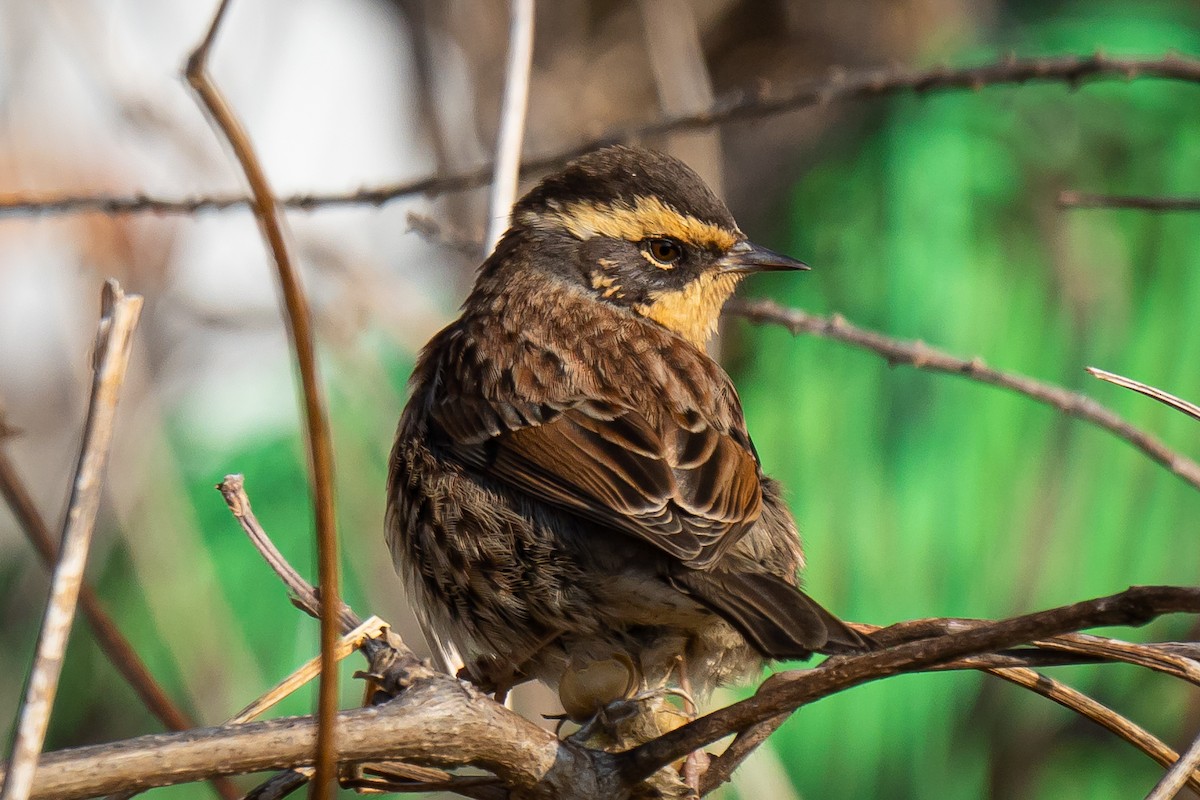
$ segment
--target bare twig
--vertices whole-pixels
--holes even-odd
[[[1140,393],[1158,401],[1195,419],[1200,420],[1200,406],[1175,396],[1157,388],[1117,374],[1093,367],[1086,367],[1087,371],[1096,378]]]
[[[255,516],[241,475],[229,475],[217,486],[231,512],[256,549],[287,588],[294,605],[314,617],[320,618],[321,603],[318,591],[296,571],[274,544]],[[381,662],[401,676],[419,676],[427,672],[419,660],[397,635],[393,633],[375,616],[364,622],[346,603],[339,601],[338,619],[344,636],[335,649],[336,656],[343,657],[342,644],[351,637],[372,663]],[[255,789],[246,797],[261,800],[281,797],[297,789],[312,777],[313,769],[309,767],[297,767],[273,777]],[[245,721],[249,713],[257,713],[262,704],[261,698],[233,719],[239,722]],[[311,662],[292,676],[307,672],[306,667],[320,668],[319,660],[314,666]],[[384,636],[360,635],[364,631],[384,632]],[[280,686],[290,685],[291,677]]]
[[[482,245],[482,239],[459,230],[450,229],[437,220],[429,216],[410,211],[406,216],[407,229],[425,240],[460,253],[473,259],[478,259],[480,249]]]
[[[338,664],[333,652],[339,633],[339,580],[336,518],[334,505],[332,444],[328,418],[318,376],[310,308],[286,244],[281,210],[248,136],[237,117],[207,72],[207,59],[231,0],[221,0],[205,37],[188,59],[184,75],[232,148],[250,186],[256,218],[277,267],[291,342],[301,377],[312,482],[318,557],[318,574],[323,602],[320,616],[321,670],[318,694],[318,722],[316,770],[312,796],[318,800],[329,798],[337,759],[333,720],[337,707]]]
[[[506,66],[506,74],[489,205],[489,215],[485,248],[489,252],[499,240],[508,226],[509,212],[516,199],[524,134],[532,60],[535,7],[534,0],[509,0],[510,12],[509,42]]]
[[[1092,698],[1064,684],[1034,670],[1018,668],[1014,669],[987,669],[987,673],[1016,684],[1055,702],[1097,724],[1134,746],[1163,766],[1175,763],[1178,757],[1175,751],[1145,729]],[[1200,790],[1200,781],[1191,768],[1182,773],[1182,781],[1195,790]]]
[[[1200,736],[1197,736],[1187,751],[1175,760],[1168,771],[1162,778],[1147,797],[1146,800],[1170,800],[1186,785],[1194,792],[1199,792],[1195,776],[1196,770],[1200,768]]]
[[[1170,449],[1157,439],[1132,425],[1090,397],[1023,376],[999,371],[986,366],[982,359],[962,360],[921,343],[893,339],[873,331],[857,328],[838,315],[828,318],[809,314],[801,310],[782,307],[770,301],[747,301],[735,300],[726,309],[757,324],[770,323],[784,326],[795,335],[807,334],[835,340],[877,353],[891,365],[904,365],[928,371],[959,375],[1007,389],[1039,401],[1106,430],[1134,446],[1144,454],[1196,488],[1200,490],[1200,464]]]
[[[216,487],[221,493],[231,512],[256,549],[289,591],[293,603],[314,618],[320,618],[321,602],[319,592],[294,569],[265,532],[253,511],[245,486],[244,475],[230,474]],[[347,633],[362,624],[362,620],[349,606],[339,601],[338,615],[341,633]]]
[[[51,589],[37,643],[36,653],[19,719],[9,767],[0,797],[4,800],[25,800],[29,795],[57,689],[69,633],[72,625],[100,501],[104,472],[112,436],[118,401],[143,300],[139,295],[125,295],[114,279],[104,285],[95,354],[95,371],[83,439],[62,536],[62,547],[52,575]]]
[[[1088,56],[1073,55],[1043,58],[1007,58],[990,64],[963,68],[938,67],[924,70],[882,69],[856,71],[836,70],[827,78],[802,82],[774,96],[752,93],[726,97],[703,112],[677,115],[614,130],[558,152],[523,160],[522,174],[531,174],[559,167],[568,160],[603,145],[739,121],[750,120],[833,103],[910,91],[920,94],[951,90],[978,90],[988,86],[1025,84],[1031,82],[1065,82],[1073,87],[1088,80],[1155,78],[1200,84],[1200,60],[1175,54],[1146,58],[1115,58],[1098,53]],[[0,196],[0,217],[93,212],[108,214],[144,213],[161,214],[183,214],[250,205],[250,199],[238,194],[175,198],[99,195],[47,197],[36,199],[13,194]],[[489,183],[495,168],[489,164],[472,170],[361,189],[346,193],[299,194],[280,200],[284,207],[308,210],[329,206],[380,205],[400,197],[422,194],[435,195],[475,188]]]
[[[1189,212],[1200,211],[1200,198],[1190,197],[1127,196],[1091,194],[1067,189],[1059,194],[1058,203],[1059,208],[1076,209],[1129,209],[1145,211],[1162,212],[1180,211]]]
[[[1200,679],[1200,666],[1188,658],[1165,652],[1158,644],[1136,644],[1082,633],[1069,633],[1033,642],[1034,647],[975,656],[935,665],[929,669],[937,671],[971,669],[979,670],[1021,686],[1052,700],[1110,731],[1164,766],[1174,763],[1177,755],[1169,746],[1130,720],[1084,694],[1033,670],[1027,665],[1039,662],[1057,665],[1046,649],[1074,654],[1092,663],[1111,662],[1131,663],[1194,682]],[[753,725],[740,732],[720,756],[714,758],[701,784],[701,795],[706,794],[729,780],[736,768],[790,716],[789,712]],[[860,632],[871,634],[883,646],[935,636],[943,636],[989,624],[985,619],[940,618],[905,622],[883,629],[867,625],[855,625]],[[1191,785],[1200,790],[1200,780],[1192,779]]]

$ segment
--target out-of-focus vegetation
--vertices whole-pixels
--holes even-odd
[[[817,268],[795,282],[758,282],[756,289],[812,311],[841,313],[860,324],[1086,392],[1192,455],[1200,435],[1196,422],[1138,396],[1098,383],[1083,372],[1084,365],[1106,365],[1191,397],[1200,396],[1200,337],[1192,310],[1200,299],[1200,215],[1055,209],[1058,189],[1085,186],[1098,192],[1185,194],[1200,188],[1200,105],[1196,89],[1150,82],[1135,86],[1033,87],[890,101],[861,139],[828,141],[816,166],[796,185],[780,239]],[[811,591],[847,617],[881,623],[926,616],[1000,617],[1118,591],[1131,584],[1196,584],[1200,562],[1200,495],[1124,443],[1025,398],[961,379],[889,367],[876,355],[766,329],[742,334],[736,372],[762,460],[787,484],[809,548]],[[780,733],[776,744],[805,797],[1137,797],[1156,781],[1157,765],[1048,702],[984,676],[939,674],[891,680],[843,694],[801,711]],[[1102,43],[1109,52],[1196,51],[1200,37],[1192,10],[1145,9],[1120,13],[1104,5],[1080,8],[1070,21],[1043,21],[1022,30],[1022,52],[1081,51]],[[1190,741],[1200,720],[1194,692],[1142,671],[1106,666],[1054,672],[1181,746]],[[1197,634],[1190,620],[1174,618],[1116,636],[1189,639]],[[982,48],[958,57],[970,61],[1001,55]]]
[[[854,323],[1083,391],[1182,450],[1196,455],[1200,426],[1163,406],[1085,376],[1089,363],[1127,374],[1182,396],[1200,399],[1200,214],[1059,210],[1054,203],[1060,189],[1147,194],[1200,194],[1200,87],[1143,80],[1068,86],[1040,85],[864,101],[786,150],[775,127],[769,158],[732,159],[723,181],[748,232],[815,265],[811,274],[757,277],[746,290],[820,313],[843,313]],[[1115,438],[1021,397],[954,377],[889,368],[875,355],[732,320],[723,347],[766,470],[784,481],[806,539],[810,593],[846,618],[880,624],[927,616],[1002,617],[1150,583],[1195,584],[1200,557],[1200,494]],[[260,520],[301,572],[314,575],[307,481],[291,393],[281,374],[268,392],[255,382],[201,395],[123,408],[123,425],[141,441],[137,463],[113,461],[113,472],[158,480],[105,512],[92,571],[99,590],[156,675],[206,724],[221,721],[316,652],[316,624],[296,611],[236,528],[212,486],[225,472],[243,471]],[[929,674],[870,684],[802,709],[744,769],[726,796],[822,797],[1082,798],[1139,796],[1161,773],[1146,757],[1042,698],[975,674]],[[415,349],[370,305],[349,331],[325,318],[322,358],[335,427],[346,598],[357,610],[391,619],[419,647],[381,537],[385,461]],[[918,62],[979,63],[1005,54],[1200,52],[1200,13],[1182,3],[996,3],[970,36],[946,37],[929,8],[928,46],[911,42]],[[72,643],[48,746],[54,748],[159,730],[78,625]],[[1200,726],[1196,696],[1167,678],[1107,665],[1053,672],[1181,747]],[[0,713],[14,712],[46,584],[6,531],[0,571]],[[271,424],[217,437],[197,419],[221,418],[223,407],[195,408],[219,396],[237,418],[242,404],[268,401],[285,410]],[[448,317],[466,280],[455,259],[423,271],[397,264]],[[146,347],[149,373],[187,356],[188,331],[166,325]],[[1115,636],[1195,639],[1181,617]],[[745,156],[762,128],[755,122],[727,127],[724,146]],[[834,42],[824,57],[853,52],[856,65],[888,61]],[[840,4],[796,4],[799,24],[819,5],[827,27]],[[769,171],[780,196],[746,200]],[[279,713],[308,713],[313,697],[301,691]],[[154,793],[179,798],[208,796],[207,787],[187,786]],[[147,291],[151,327],[160,297],[126,277],[125,289]],[[755,75],[725,70],[720,81],[747,86]],[[359,702],[348,661],[344,703]],[[330,276],[316,270],[318,307]],[[727,58],[735,45],[709,30]],[[807,165],[794,173],[770,167],[772,162]],[[241,356],[235,343],[224,355],[232,366]]]

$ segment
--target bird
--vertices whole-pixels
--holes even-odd
[[[802,262],[751,243],[724,204],[689,166],[669,155],[635,147],[613,146],[588,153],[541,180],[512,207],[510,226],[482,265],[458,318],[434,336],[417,359],[389,463],[385,528],[390,551],[428,637],[465,664],[462,676],[499,694],[531,678],[558,689],[567,711],[582,717],[635,692],[672,685],[698,695],[754,674],[768,661],[868,650],[871,642],[802,592],[798,576],[805,562],[796,525],[779,483],[763,473],[732,379],[705,351],[724,304],[745,275],[808,269]]]

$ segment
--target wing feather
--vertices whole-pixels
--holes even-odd
[[[544,421],[510,429],[479,443],[477,437],[457,437],[444,427],[458,442],[451,447],[468,463],[487,472],[491,476],[537,496],[544,501],[644,539],[689,566],[703,568],[712,564],[758,520],[762,502],[759,465],[754,454],[697,416],[678,418],[668,415],[656,428],[637,410],[615,403],[583,401],[544,417]],[[473,414],[478,419],[510,421],[515,415],[511,413]],[[461,434],[462,424],[452,426]]]

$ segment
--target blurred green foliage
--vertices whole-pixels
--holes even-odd
[[[1200,342],[1193,313],[1200,296],[1200,215],[1055,209],[1059,189],[1136,194],[1193,194],[1200,189],[1200,96],[1195,87],[1148,81],[1129,85],[1031,86],[890,100],[859,139],[833,139],[793,191],[787,245],[817,268],[797,280],[760,279],[753,289],[814,312],[841,313],[857,324],[1086,392],[1185,452],[1196,453],[1197,423],[1139,396],[1093,381],[1082,369],[1092,364],[1135,376],[1186,397],[1200,397]],[[787,485],[807,543],[810,592],[847,618],[881,623],[926,616],[1000,617],[1118,591],[1133,583],[1195,584],[1200,563],[1200,495],[1118,439],[1022,397],[962,379],[888,367],[879,357],[834,343],[741,327],[734,362],[752,433],[767,468]],[[775,745],[804,797],[1141,797],[1161,773],[1149,759],[1046,701],[981,675],[924,675],[863,687],[804,709],[777,735]],[[1059,21],[1020,27],[1019,53],[1199,51],[1200,33],[1193,8],[1081,4]],[[1191,741],[1200,713],[1184,688],[1140,670],[1100,667],[1055,672],[1178,745]],[[1194,639],[1187,620],[1175,617],[1122,636]],[[954,56],[952,63],[984,61],[1003,55],[999,48],[982,47]]]

